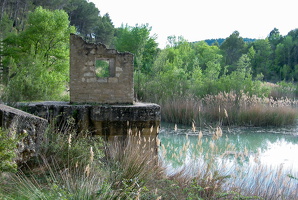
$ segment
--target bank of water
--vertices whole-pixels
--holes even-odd
[[[267,177],[266,180],[258,180],[271,185],[270,181],[279,176],[291,182],[290,185],[296,189],[298,186],[298,180],[288,177],[290,176],[297,177],[298,171],[298,125],[284,128],[228,128],[222,128],[222,130],[210,127],[202,130],[196,129],[192,127],[182,126],[171,124],[163,124],[159,136],[161,143],[159,153],[161,161],[167,169],[167,173],[173,174],[182,170],[189,175],[194,175],[206,168],[206,160],[211,160],[214,166],[225,175],[229,175],[234,174],[234,181],[242,184],[246,183],[248,188],[250,184],[254,184],[255,179],[263,176]],[[222,137],[214,137],[217,130]],[[203,136],[199,136],[201,131]],[[235,179],[242,179],[240,181]]]

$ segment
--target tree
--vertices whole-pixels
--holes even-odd
[[[95,42],[99,42],[104,44],[108,46],[110,46],[112,43],[114,36],[115,29],[113,24],[111,20],[109,15],[107,14],[106,14],[98,21],[97,25],[94,30]]]
[[[2,39],[6,37],[11,32],[13,25],[13,21],[10,19],[8,17],[5,13],[0,21],[0,41],[2,41]]]
[[[59,9],[64,9],[70,2],[70,0],[49,0],[51,1],[47,0],[32,0],[33,4],[38,7],[40,6],[46,9],[54,10]]]
[[[279,30],[276,28],[274,28],[270,33],[268,39],[271,45],[273,51],[275,50],[277,45],[281,42],[282,36],[280,34]]]
[[[84,39],[89,41],[93,41],[93,35],[95,31],[95,29],[100,21],[99,10],[95,6],[95,4],[91,2],[87,2],[86,0],[70,0],[70,3],[65,7],[65,11],[69,14],[70,24],[76,27],[78,32]]]
[[[205,70],[207,67],[207,63],[209,62],[213,62],[219,64],[222,62],[223,56],[222,56],[219,48],[217,47],[219,46],[211,46],[207,45],[207,43],[203,41],[194,44],[195,54],[199,61],[199,62],[201,69]]]
[[[150,36],[151,28],[148,24],[142,25],[139,26],[138,23],[135,27],[131,27],[127,25],[125,26],[123,25],[119,28],[116,31],[115,44],[114,42],[115,48],[119,51],[123,52],[127,51],[130,52],[134,54],[134,58],[135,70],[141,70],[142,72],[146,69],[149,67],[144,65],[147,63],[148,65],[148,62],[153,63],[153,59],[157,53],[157,45],[159,45],[155,42],[156,38],[156,35]],[[144,61],[146,58],[146,63]]]
[[[284,80],[284,77],[282,73],[282,69],[285,62],[286,64],[286,53],[284,44],[280,43],[276,46],[276,48],[274,53],[275,55],[274,66],[274,70],[277,75],[278,75],[279,79],[280,80]]]
[[[33,0],[2,0],[0,3],[0,8],[1,12],[0,17],[0,21],[2,20],[5,15],[7,15],[9,19],[13,20],[13,26],[17,31],[21,31],[24,30],[24,29],[29,11],[33,8],[32,1]]]
[[[49,10],[38,7],[34,12],[30,13],[26,30],[19,34],[9,37],[5,41],[5,66],[7,73],[6,84],[7,86],[5,96],[7,101],[40,100],[46,100],[58,98],[66,88],[69,75],[69,34],[74,31],[74,27],[70,27],[67,13],[62,10],[49,11]]]
[[[240,35],[238,31],[234,31],[223,43],[220,47],[220,49],[224,52],[225,58],[225,65],[235,65],[238,60],[244,52],[245,48],[245,43],[242,37],[240,37]]]
[[[293,70],[295,65],[296,66],[298,63],[298,29],[293,29],[295,30],[291,30],[287,35],[292,37],[292,41],[291,56],[291,66]]]
[[[148,79],[143,75],[149,75],[152,71],[152,66],[158,51],[157,47],[158,45],[155,40],[156,40],[156,35],[150,36],[151,27],[147,24],[143,25],[136,25],[135,27],[131,27],[127,25],[126,26],[122,25],[120,28],[116,29],[114,45],[117,50],[123,52],[127,51],[134,54],[134,58],[135,82],[135,95],[138,99],[142,98],[144,91],[142,91],[144,81]]]
[[[263,74],[265,80],[270,80],[272,77],[272,59],[271,61],[272,51],[271,46],[269,41],[268,38],[267,39],[263,39],[257,40],[252,45],[255,52],[254,56],[252,59],[254,74],[254,76],[257,76],[259,74]]]

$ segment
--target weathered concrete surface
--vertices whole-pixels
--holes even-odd
[[[21,163],[25,162],[30,158],[38,153],[40,145],[42,144],[44,134],[48,124],[47,120],[22,111],[2,104],[0,104],[0,127],[4,128],[9,130],[9,135],[12,137],[17,137],[25,133],[25,136],[21,138],[17,146],[17,157],[16,162]]]
[[[99,135],[108,137],[113,136],[125,136],[131,133],[134,134],[138,134],[139,132],[143,135],[148,135],[157,136],[159,129],[161,119],[160,106],[156,104],[146,103],[136,103],[132,105],[97,105],[83,104],[77,105],[66,102],[40,102],[20,105],[23,110],[46,119],[55,120],[57,125],[66,124],[71,119],[73,119],[78,131],[82,131],[87,130],[91,131],[93,135]]]
[[[124,104],[133,104],[134,96],[133,69],[134,71],[133,60],[133,54],[126,52],[120,53],[113,49],[107,49],[105,45],[98,43],[100,44],[87,43],[79,36],[72,34],[70,36],[70,101],[73,103],[93,103]],[[96,74],[96,60],[104,60],[109,62],[109,77],[98,77]]]

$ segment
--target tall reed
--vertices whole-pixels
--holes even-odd
[[[275,99],[271,98],[262,98],[252,95],[253,96],[243,93],[237,94],[233,92],[227,93],[222,93],[222,92],[216,95],[208,95],[200,99],[194,97],[190,98],[171,99],[166,102],[162,103],[162,119],[167,122],[186,124],[190,124],[193,122],[200,126],[208,125],[212,124],[223,125],[264,126],[278,126],[291,125],[296,122],[297,114],[297,107],[298,101],[293,100],[286,98]]]
[[[139,135],[129,135],[125,140],[117,138],[107,144],[106,151],[106,161],[105,168],[107,180],[111,183],[113,189],[117,197],[121,199],[138,198],[144,193],[146,193],[148,185],[152,184],[155,180],[163,177],[163,170],[158,164],[157,150],[156,147],[157,137],[143,136]]]

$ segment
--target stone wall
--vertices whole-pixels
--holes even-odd
[[[40,144],[41,145],[44,138],[44,134],[48,126],[48,122],[44,119],[30,114],[14,108],[1,104],[0,105],[0,127],[4,128],[9,130],[9,137],[15,137],[22,136],[20,139],[16,148],[17,153],[17,157],[16,162],[21,163],[26,162],[30,157],[35,156],[38,152]]]
[[[133,134],[138,134],[139,132],[144,136],[157,136],[159,129],[161,119],[160,106],[156,104],[148,103],[135,103],[132,105],[96,105],[80,104],[72,105],[67,102],[37,102],[33,103],[25,104],[18,103],[20,108],[30,113],[43,118],[56,121],[57,126],[64,125],[72,118],[78,133],[79,132],[87,130],[94,135],[103,136],[107,138],[115,136],[127,136],[130,132]],[[62,130],[63,126],[58,128]]]
[[[130,53],[120,53],[113,49],[108,49],[102,44],[87,43],[79,36],[71,34],[70,39],[70,99],[71,103],[82,103],[87,102],[87,103],[128,104],[132,104],[134,99],[133,80],[133,55]],[[109,66],[109,75],[106,77],[97,77],[96,64],[98,60],[106,61]]]

